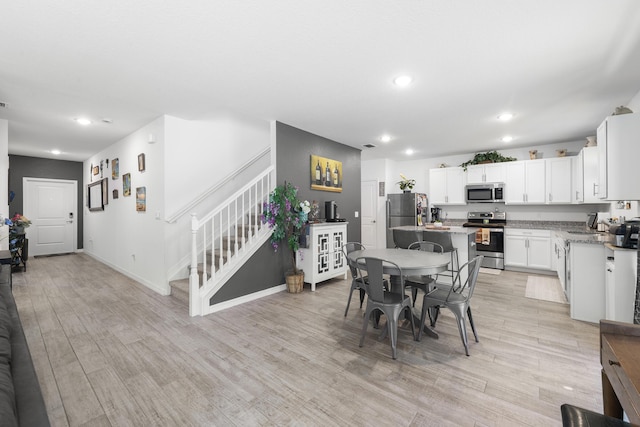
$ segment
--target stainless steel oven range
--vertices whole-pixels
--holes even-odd
[[[476,232],[469,235],[469,260],[478,255],[484,255],[482,266],[487,268],[504,269],[504,228],[506,224],[506,212],[469,212],[467,215],[467,222],[462,225],[465,227],[472,227],[476,228]]]

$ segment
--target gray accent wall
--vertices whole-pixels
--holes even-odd
[[[348,220],[347,241],[361,241],[361,217],[355,218],[355,211],[360,211],[361,195],[361,151],[357,149],[282,123],[276,122],[276,163],[277,185],[283,184],[285,180],[299,187],[298,196],[300,200],[318,201],[320,205],[320,216],[324,219],[324,201],[336,200],[339,216]],[[209,302],[215,304],[274,287],[284,283],[284,271],[290,268],[289,258],[280,250],[275,253],[268,241],[251,258]],[[337,193],[315,190],[311,190],[310,173],[310,158],[312,154],[342,162],[343,178],[343,192]],[[307,284],[304,291],[310,291]]]
[[[83,162],[78,162],[13,155],[9,155],[9,190],[14,191],[15,195],[13,201],[9,203],[9,216],[13,216],[16,213],[23,213],[23,177],[54,179],[73,180],[78,181],[77,208],[77,224],[78,228],[77,233],[77,248],[82,250],[83,246],[83,175]]]

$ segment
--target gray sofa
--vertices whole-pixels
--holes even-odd
[[[12,291],[10,265],[0,265],[0,426],[50,426],[42,394],[19,317]]]

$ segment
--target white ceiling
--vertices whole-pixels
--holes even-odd
[[[61,159],[83,160],[163,114],[203,120],[229,115],[255,119],[276,120],[363,150],[363,159],[382,158],[407,159],[402,150],[412,147],[419,158],[576,140],[595,134],[595,128],[616,106],[626,104],[640,89],[640,3],[636,0],[327,0],[110,0],[4,1],[0,15],[0,100],[9,104],[0,117],[9,120],[9,153],[50,158],[49,149],[62,149]],[[391,80],[403,72],[412,75],[416,82],[408,89],[396,89]],[[517,115],[510,123],[499,123],[495,117],[506,109]],[[83,128],[72,119],[87,115],[97,123]],[[516,138],[509,146],[498,140],[507,132]],[[387,132],[395,138],[385,145],[376,138]],[[101,123],[102,117],[114,120],[112,124]],[[378,146],[372,149],[362,148],[370,142]]]

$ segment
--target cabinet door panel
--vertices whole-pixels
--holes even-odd
[[[522,236],[513,236],[505,235],[504,240],[504,253],[505,265],[510,266],[523,267],[527,267],[527,257],[526,238]]]
[[[446,203],[447,187],[446,168],[441,168],[439,169],[430,169],[429,174],[429,180],[430,196],[431,200],[430,201],[432,205],[438,205]]]
[[[536,268],[550,270],[551,268],[551,259],[550,240],[549,238],[533,237],[528,237],[528,266],[532,268]]]
[[[542,160],[536,160],[526,161],[526,173],[525,177],[526,195],[526,202],[532,204],[544,204],[546,201],[546,190],[545,161],[541,159]]]

